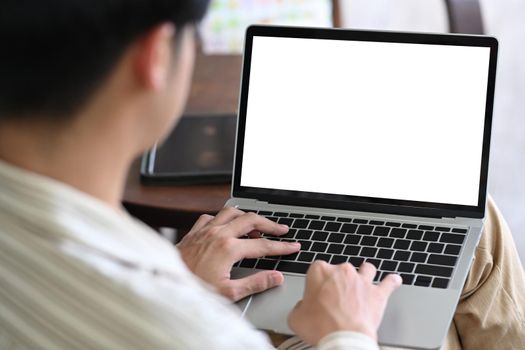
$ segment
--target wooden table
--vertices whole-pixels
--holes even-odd
[[[214,214],[220,210],[230,195],[230,184],[210,185],[172,186],[164,185],[144,185],[140,183],[139,169],[140,163],[138,158],[133,164],[130,170],[124,194],[123,203],[127,210],[133,215],[152,227],[172,227],[182,230],[188,230],[202,213]],[[197,55],[196,62],[191,90],[186,110],[187,113],[236,113],[237,109],[242,58],[236,55],[213,56]]]

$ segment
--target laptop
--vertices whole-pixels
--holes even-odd
[[[264,236],[266,239],[301,242],[301,252],[292,255],[240,260],[232,269],[233,278],[240,278],[261,270],[275,269],[283,272],[285,280],[282,286],[244,299],[238,304],[246,318],[259,328],[292,335],[286,321],[288,313],[302,297],[306,271],[314,260],[324,260],[333,264],[350,263],[358,268],[365,260],[377,266],[376,282],[393,272],[401,275],[404,283],[391,297],[378,333],[379,344],[424,349],[438,349],[444,341],[482,232],[486,201],[490,138],[498,40],[482,36],[386,32],[267,26],[251,26],[246,33],[231,199],[225,205],[255,212],[291,228],[283,237]]]

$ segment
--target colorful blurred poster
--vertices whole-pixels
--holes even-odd
[[[247,27],[251,24],[272,24],[302,26],[316,26],[325,27],[332,26],[332,0],[212,0],[207,14],[200,27],[200,33],[203,40],[203,53],[212,54],[241,53],[243,48],[244,34]]]

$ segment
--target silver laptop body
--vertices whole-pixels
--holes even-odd
[[[369,261],[378,267],[377,281],[391,272],[401,273],[405,284],[392,295],[379,331],[379,344],[435,350],[443,344],[482,232],[486,198],[489,149],[497,51],[497,42],[494,38],[477,36],[360,31],[266,26],[251,26],[246,34],[232,193],[227,205],[255,212],[290,226],[290,233],[283,238],[266,238],[302,242],[301,253],[289,256],[242,260],[233,267],[232,277],[239,278],[263,269],[282,270],[286,280],[282,286],[245,299],[238,303],[244,314],[256,327],[286,334],[293,334],[286,323],[288,313],[303,296],[305,270],[313,260],[321,259],[334,263],[349,262],[357,266],[363,261]]]

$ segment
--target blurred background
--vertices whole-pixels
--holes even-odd
[[[321,26],[333,26],[364,29],[382,29],[410,31],[483,33],[494,36],[499,40],[500,44],[495,101],[489,181],[489,192],[496,201],[507,220],[516,242],[521,259],[525,263],[525,20],[525,0],[377,0],[212,0],[211,10],[201,25],[200,32],[203,42],[203,52],[209,54],[237,54],[242,52],[244,28],[251,23]]]

